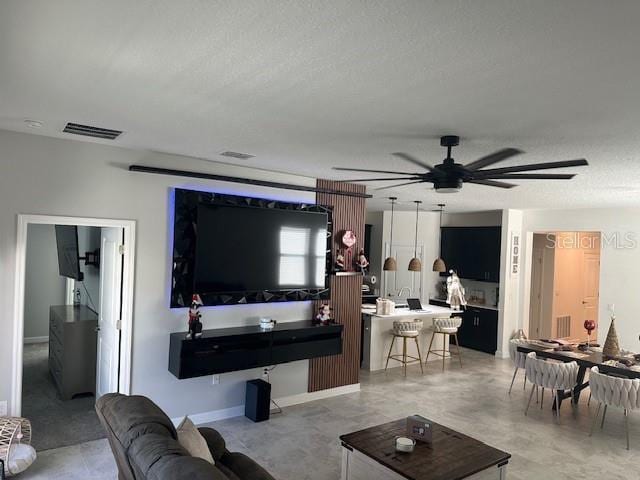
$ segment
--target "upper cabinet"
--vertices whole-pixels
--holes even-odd
[[[456,270],[459,278],[499,283],[500,275],[501,227],[442,227],[441,232],[441,255],[448,269]],[[443,273],[444,277],[449,273]]]

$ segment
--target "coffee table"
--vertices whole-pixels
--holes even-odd
[[[437,423],[432,423],[433,441],[431,445],[418,442],[412,453],[399,453],[395,451],[395,437],[406,435],[406,419],[402,419],[341,436],[342,448],[342,480],[415,480],[506,479],[506,468],[511,455]]]

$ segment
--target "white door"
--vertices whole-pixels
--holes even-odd
[[[123,228],[110,227],[102,229],[101,235],[100,284],[100,306],[98,326],[97,367],[96,378],[97,376],[96,399],[105,394],[118,391],[119,369],[121,297],[122,271],[122,256],[121,249],[123,234]]]

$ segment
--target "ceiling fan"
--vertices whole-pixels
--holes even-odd
[[[509,167],[485,169],[484,168],[525,152],[515,148],[505,148],[464,165],[455,162],[451,155],[452,147],[459,145],[460,137],[452,135],[441,136],[440,145],[447,148],[447,156],[442,163],[432,166],[406,153],[394,153],[392,154],[426,170],[422,172],[401,172],[395,171],[334,167],[334,170],[402,175],[398,177],[373,178],[341,180],[343,182],[354,182],[408,180],[405,182],[380,188],[379,190],[420,183],[433,183],[436,192],[443,193],[451,193],[458,192],[462,187],[464,182],[508,189],[518,186],[501,180],[570,180],[575,174],[517,173],[530,171],[589,165],[587,161],[583,159],[522,165]]]

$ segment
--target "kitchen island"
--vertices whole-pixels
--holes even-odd
[[[421,354],[424,362],[433,333],[432,318],[447,317],[461,312],[452,309],[433,305],[425,305],[422,311],[412,311],[407,308],[396,308],[394,313],[389,315],[376,315],[375,305],[369,306],[363,304],[362,313],[363,330],[362,347],[362,368],[371,371],[384,370],[388,353],[391,346],[393,322],[401,320],[423,319],[423,327],[418,339]],[[444,349],[448,351],[448,340],[442,335],[436,335],[432,349],[442,349],[445,341]],[[418,357],[415,342],[407,342],[407,354]],[[402,355],[402,342],[396,341],[392,354]],[[398,362],[391,360],[389,364],[389,368],[400,366]],[[435,355],[430,355],[429,360],[435,361],[441,358]]]

